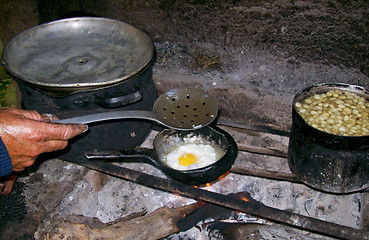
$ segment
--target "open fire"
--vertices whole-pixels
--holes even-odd
[[[148,33],[153,40],[158,52],[157,64],[153,70],[155,84],[161,92],[179,86],[194,86],[206,89],[215,96],[224,117],[248,126],[229,124],[238,128],[227,127],[221,120],[220,125],[236,139],[239,149],[238,157],[230,172],[220,179],[207,186],[196,187],[188,186],[190,195],[182,194],[177,187],[167,190],[158,186],[148,188],[147,184],[159,184],[150,176],[142,184],[137,182],[141,176],[127,181],[130,172],[119,171],[115,177],[56,159],[44,162],[19,178],[19,183],[25,184],[23,196],[27,206],[28,223],[19,226],[17,222],[10,222],[13,230],[9,236],[27,234],[32,237],[36,228],[38,237],[49,232],[53,223],[77,222],[79,227],[91,225],[94,234],[102,234],[101,229],[110,230],[120,226],[123,233],[135,228],[124,230],[116,221],[138,224],[140,219],[145,219],[146,223],[159,222],[159,215],[166,219],[171,216],[181,228],[161,232],[163,239],[242,239],[246,236],[250,239],[335,239],[342,235],[332,234],[331,229],[353,231],[350,237],[357,239],[358,229],[369,229],[369,194],[365,192],[337,195],[315,190],[305,185],[288,170],[287,157],[288,136],[279,132],[252,128],[263,124],[272,125],[287,129],[290,125],[290,105],[293,94],[312,83],[331,82],[341,82],[367,86],[368,80],[367,56],[362,54],[369,48],[365,37],[367,6],[360,1],[289,1],[187,1],[91,1],[80,5],[83,10],[131,23]],[[31,27],[38,23],[53,20],[64,11],[75,10],[78,4],[74,1],[57,5],[52,1],[38,1],[26,4],[19,1],[9,1],[2,10],[6,19],[2,25],[7,41],[23,28]],[[160,170],[144,164],[124,163],[117,165],[163,179],[168,179]],[[276,221],[271,214],[255,214],[254,207],[248,211],[239,209],[248,204],[256,204],[278,210],[283,219]],[[225,208],[223,203],[215,204],[193,195],[198,191],[218,194],[239,207],[229,205]],[[298,220],[300,216],[309,217],[333,224],[329,229],[320,224],[296,227],[307,222]],[[147,235],[154,237],[159,228],[146,224],[143,229],[148,231],[153,230]],[[131,134],[121,133],[121,138],[138,136],[137,130]],[[150,137],[142,146],[150,148]],[[166,230],[174,226],[169,222],[164,225]],[[316,226],[323,228],[323,232],[311,228]],[[294,217],[286,217],[292,213]]]
[[[226,239],[237,232],[242,232],[268,239],[268,234],[279,238],[297,236],[301,239],[326,238],[366,239],[368,233],[358,229],[362,215],[360,211],[359,194],[353,194],[340,196],[320,192],[309,188],[304,185],[285,181],[270,180],[263,177],[255,177],[229,172],[221,176],[218,180],[200,187],[196,187],[178,183],[166,178],[162,173],[155,168],[141,164],[127,163],[112,164],[101,162],[91,162],[82,165],[116,177],[110,178],[99,191],[92,186],[91,175],[89,179],[85,177],[63,201],[54,213],[61,216],[82,215],[89,217],[96,217],[103,223],[109,223],[125,216],[145,210],[149,216],[165,206],[178,210],[184,206],[192,206],[198,200],[196,207],[179,218],[177,212],[167,213],[166,218],[174,219],[177,230],[167,236],[161,236],[167,239]],[[259,161],[257,168],[264,164],[262,158],[275,163],[275,167],[267,166],[276,170],[267,169],[268,174],[279,171],[289,174],[283,158],[250,153],[241,150],[234,167],[238,171],[243,168],[243,161],[251,155]],[[276,146],[286,146],[286,137],[265,135],[269,138],[274,137],[274,143],[264,149],[272,149]],[[245,139],[239,140],[247,135],[240,134],[236,128],[223,127],[234,135],[240,145],[245,144]],[[151,140],[150,136],[143,146],[148,148]],[[286,151],[283,147],[279,147],[280,152]],[[95,177],[101,175],[94,172]],[[95,213],[92,208],[96,209]]]

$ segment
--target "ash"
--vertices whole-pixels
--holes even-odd
[[[194,200],[158,190],[152,189],[138,184],[113,177],[109,177],[103,174],[90,170],[75,183],[74,187],[53,210],[48,213],[49,217],[42,224],[47,224],[48,220],[55,214],[63,216],[76,215],[97,218],[104,223],[110,222],[136,212],[144,210],[150,213],[156,209],[165,206],[173,208],[194,203]],[[301,184],[295,184],[284,181],[276,181],[230,173],[220,180],[207,187],[202,188],[223,194],[243,192],[249,192],[254,199],[268,206],[284,210],[292,211],[300,214],[356,228],[360,226],[360,194],[338,195],[326,194],[309,188]],[[199,221],[195,226],[186,231],[171,235],[165,238],[169,240],[186,239],[227,239],[227,231],[232,227],[244,225],[255,227],[247,233],[248,239],[270,239],[274,238],[285,239],[328,239],[322,236],[280,225],[243,213],[238,212],[227,218],[211,218]],[[166,178],[166,176],[157,169],[149,165],[134,163],[123,163],[122,166],[156,176]],[[150,148],[153,139],[158,132],[153,131],[141,147]],[[64,168],[69,170],[80,167],[63,162]],[[241,156],[235,161],[243,161]]]

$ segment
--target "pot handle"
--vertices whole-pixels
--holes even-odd
[[[134,103],[140,101],[142,98],[142,94],[139,92],[135,92],[130,94],[122,96],[109,98],[105,98],[98,96],[95,95],[94,98],[95,103],[99,106],[104,108],[108,108],[108,109],[120,107]]]
[[[140,162],[149,164],[155,166],[153,167],[158,167],[157,161],[154,157],[153,151],[152,149],[140,148],[134,148],[136,149],[118,150],[100,150],[96,149],[89,151],[85,151],[85,156],[90,160],[102,160],[112,162],[136,162],[134,163]]]

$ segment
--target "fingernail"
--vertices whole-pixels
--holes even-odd
[[[53,121],[53,115],[49,113],[46,113],[42,114],[42,115],[47,118],[50,122]]]
[[[85,128],[82,133],[84,133],[88,131],[89,129],[88,125],[84,125]]]

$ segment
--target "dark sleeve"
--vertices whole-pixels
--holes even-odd
[[[12,173],[12,167],[10,158],[6,148],[0,136],[0,177],[8,175]]]

